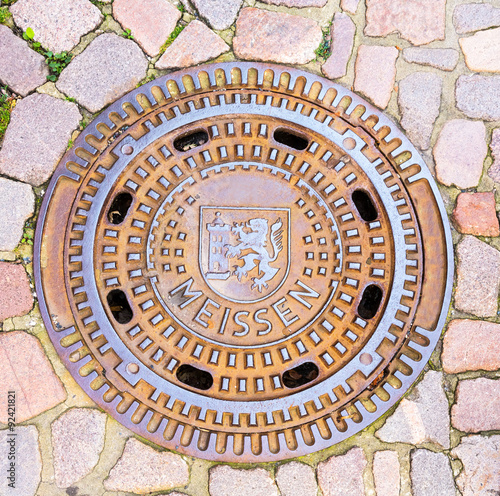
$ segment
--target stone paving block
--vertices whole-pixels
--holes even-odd
[[[352,448],[345,455],[333,456],[323,462],[319,463],[317,470],[317,475],[320,488],[323,492],[323,496],[365,496],[365,492],[363,478],[363,471],[365,470],[367,463],[363,449],[359,448]]]
[[[111,33],[106,33],[99,36],[63,70],[56,85],[58,90],[75,99],[91,112],[96,112],[134,88],[146,76],[148,61],[141,50],[134,41],[119,36]]]
[[[399,82],[398,102],[400,111],[402,116],[401,123],[402,127],[407,131],[408,136],[414,145],[424,150],[429,148],[434,125],[439,114],[443,84],[443,79],[439,75],[427,72],[416,72],[411,74]]]
[[[493,159],[493,163],[490,168],[488,172],[489,176],[496,182],[500,182],[500,128],[498,128],[493,130],[492,137],[490,145],[491,153]]]
[[[296,496],[300,489],[300,496],[317,496],[318,488],[313,468],[303,463],[292,461],[279,467],[276,474],[276,480],[281,496]]]
[[[33,298],[28,277],[26,271],[22,265],[4,262],[0,262],[0,321],[16,316],[21,316],[29,312],[33,305]]]
[[[415,45],[421,45],[445,38],[445,14],[446,0],[365,0],[367,5],[365,35],[382,37],[394,32],[399,32],[400,36]]]
[[[235,469],[227,465],[218,465],[210,469],[209,476],[209,490],[210,496],[279,496],[278,488],[276,486],[273,479],[268,471],[262,468],[257,468],[249,470],[245,469]]]
[[[193,20],[179,35],[156,63],[157,69],[179,68],[188,67],[194,65],[213,59],[230,50],[230,47],[216,34],[200,21]]]
[[[54,472],[56,485],[61,488],[67,488],[75,483],[91,472],[97,464],[104,445],[106,418],[106,414],[95,409],[83,408],[74,408],[66,412],[52,423],[52,442],[54,462]]]
[[[267,4],[278,5],[282,5],[291,8],[322,7],[325,6],[328,0],[261,0]]]
[[[459,53],[457,50],[450,48],[435,48],[411,47],[403,49],[403,56],[404,60],[410,63],[415,63],[421,65],[434,67],[446,71],[451,71],[455,69],[459,59]]]
[[[472,314],[478,317],[493,317],[497,315],[498,305],[498,294],[500,287],[500,252],[494,248],[472,236],[465,236],[458,245],[456,251],[458,260],[457,271],[457,281],[455,295],[455,308],[460,311]]]
[[[53,370],[37,338],[22,331],[12,331],[0,333],[0,378],[0,404],[7,405],[7,391],[16,391],[16,424],[32,418],[64,401],[66,397],[66,392],[61,382]],[[7,423],[7,409],[3,407],[0,411],[0,422]]]
[[[37,87],[44,84],[49,73],[48,67],[43,56],[30,48],[26,42],[16,35],[6,26],[0,24],[0,82],[8,87],[16,93],[20,95],[25,96]]]
[[[109,473],[109,477],[104,482],[104,488],[109,491],[121,491],[142,494],[175,488],[189,484],[189,469],[187,464],[180,455],[164,451],[160,452],[142,443],[134,438],[130,438],[127,442],[121,457]]]
[[[500,26],[500,8],[496,8],[490,3],[468,3],[456,6],[453,13],[453,23],[457,33],[462,34],[476,31],[493,27]]]
[[[400,496],[400,465],[398,455],[396,451],[384,450],[386,451],[375,451],[373,463],[373,472],[375,485],[377,496]]]
[[[0,173],[17,179],[35,186],[39,186],[48,180],[65,151],[72,132],[77,128],[81,118],[77,105],[71,102],[55,98],[45,94],[32,94],[18,102],[11,114],[11,119],[5,135],[3,146],[0,152]]]
[[[413,496],[456,496],[455,486],[450,462],[447,456],[442,453],[436,453],[423,449],[417,449],[411,453],[411,480]]]
[[[359,3],[359,0],[341,0],[341,9],[348,12],[352,14],[356,14]]]
[[[129,29],[135,40],[144,50],[147,54],[153,57],[159,54],[160,49],[174,29],[182,13],[166,0],[114,0],[113,5],[113,14],[116,20],[122,25],[124,29]]]
[[[24,224],[34,213],[35,197],[32,189],[30,185],[10,180],[4,178],[0,178],[0,251],[10,251],[15,249],[22,237]]]
[[[347,72],[347,66],[352,53],[354,42],[354,38],[356,31],[356,26],[350,17],[346,14],[340,13],[336,13],[331,27],[332,49],[331,55],[322,66],[322,71],[324,75],[332,79],[343,77]]]
[[[29,27],[34,31],[34,39],[39,42],[47,49],[57,53],[70,50],[79,43],[82,36],[95,29],[102,22],[103,17],[99,9],[88,0],[52,0],[48,1],[32,0],[18,0],[10,9],[16,24],[25,32]]]
[[[201,17],[207,21],[211,27],[217,30],[224,30],[229,28],[234,22],[243,3],[243,0],[192,0],[192,3],[197,10]]]
[[[453,219],[458,231],[464,234],[470,234],[478,236],[500,236],[499,223],[496,212],[495,196],[493,192],[483,192],[481,193],[462,193],[458,195],[456,207],[453,212]]]
[[[413,444],[421,444],[427,442],[432,442],[440,445],[445,448],[449,448],[450,444],[449,433],[450,426],[449,407],[443,386],[443,373],[435,371],[428,371],[422,380],[407,397],[403,398],[395,411],[387,420],[384,426],[376,432],[376,436],[384,442],[399,442]]]
[[[388,105],[395,82],[396,70],[396,61],[399,51],[394,47],[361,45],[358,50],[355,68],[355,74],[354,89],[369,99],[380,108],[385,109]]]
[[[488,121],[495,121],[500,120],[500,76],[484,76],[475,74],[470,76],[464,75],[459,77],[456,84],[456,96],[457,108],[466,114],[470,118],[480,119]]]
[[[436,174],[439,181],[447,186],[454,185],[463,189],[476,187],[480,181],[487,152],[487,147],[485,139],[486,129],[482,122],[475,122],[462,119],[454,119],[446,123],[443,127],[433,151],[436,167]]]
[[[489,436],[491,437],[475,436],[468,436],[461,439],[461,444],[452,450],[452,455],[460,459],[464,467],[457,479],[457,484],[463,496],[494,496],[499,494],[500,490],[500,435]]]
[[[451,411],[453,427],[461,431],[471,433],[493,430],[500,430],[500,380],[494,380],[486,378],[480,378],[476,379],[459,381],[456,392],[456,402],[453,406]]]
[[[0,469],[2,476],[0,479],[0,494],[8,496],[35,496],[38,487],[41,479],[42,462],[39,445],[39,437],[37,428],[34,426],[16,426],[12,432],[8,429],[0,430],[0,446],[2,446],[2,456],[0,458]],[[11,482],[8,470],[12,461],[15,463],[15,487],[10,487],[7,485]],[[15,460],[8,460],[11,447],[15,450]]]
[[[313,20],[298,16],[252,8],[246,8],[241,11],[236,24],[236,35],[233,39],[233,46],[236,56],[243,59],[266,61],[271,61],[290,64],[306,64],[316,57],[315,52],[322,39],[322,32],[320,26]]]
[[[471,36],[466,38],[462,38],[458,41],[464,54],[466,63],[470,70],[477,72],[500,72],[500,28],[496,28],[478,32]]]
[[[446,373],[454,374],[462,372],[479,370],[494,371],[500,369],[500,324],[478,320],[458,319],[450,322],[444,336],[442,358],[443,368]]]

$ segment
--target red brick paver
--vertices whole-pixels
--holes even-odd
[[[28,277],[23,266],[18,264],[13,264],[5,262],[0,262],[0,322],[10,317],[25,315],[30,311],[33,305],[33,298]]]

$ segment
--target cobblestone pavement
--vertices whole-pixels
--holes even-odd
[[[183,4],[172,0],[2,0],[0,14],[0,353],[0,489],[1,495],[80,496],[145,494],[207,496],[314,496],[401,495],[428,496],[491,496],[500,493],[500,325],[498,306],[500,278],[500,239],[499,235],[500,177],[500,0],[365,0],[182,0]],[[444,335],[417,385],[390,413],[357,435],[329,449],[294,461],[247,466],[222,464],[181,456],[150,445],[98,410],[76,384],[55,353],[42,322],[33,285],[32,242],[36,216],[47,182],[66,148],[102,108],[136,86],[172,70],[211,60],[228,61],[240,59],[294,64],[354,89],[398,121],[423,155],[437,179],[451,220],[456,253],[456,281],[453,305]],[[16,490],[7,489],[7,391],[17,389],[17,442],[19,471]]]

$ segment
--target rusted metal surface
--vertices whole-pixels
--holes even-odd
[[[420,155],[392,121],[348,90],[316,76],[293,69],[250,63],[230,63],[199,67],[168,75],[135,90],[105,110],[79,137],[62,160],[47,191],[36,233],[36,283],[41,309],[51,339],[70,372],[95,402],[126,426],[157,444],[195,456],[216,460],[254,462],[296,457],[331,446],[364,428],[389,409],[418,377],[438,340],[449,306],[453,267],[450,232],[437,188]]]

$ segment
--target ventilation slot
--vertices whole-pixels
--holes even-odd
[[[317,366],[312,362],[306,362],[302,364],[283,373],[283,381],[284,385],[288,388],[297,388],[306,384],[316,379],[319,374],[319,370]]]
[[[370,285],[365,288],[362,298],[357,310],[360,317],[364,319],[369,319],[373,318],[376,314],[379,308],[382,299],[383,293],[379,287],[375,285]]]
[[[274,138],[277,142],[297,150],[304,150],[307,148],[309,141],[305,138],[289,131],[284,129],[276,129],[273,135]]]
[[[184,152],[192,149],[207,143],[209,138],[208,133],[204,130],[197,130],[193,132],[178,138],[174,141],[174,147],[177,151]]]
[[[212,376],[209,372],[199,369],[187,364],[182,364],[177,370],[176,375],[178,380],[183,383],[191,387],[201,390],[207,390],[211,388],[213,384],[213,380]]]
[[[376,220],[378,216],[378,213],[369,195],[365,192],[361,190],[355,190],[352,195],[352,199],[360,215],[364,221],[370,222]]]
[[[131,321],[133,313],[129,304],[126,296],[124,292],[118,289],[116,290],[112,290],[107,296],[107,302],[110,309],[116,321],[121,324],[125,324]]]
[[[131,194],[125,192],[117,195],[114,199],[109,209],[108,214],[108,219],[111,223],[116,225],[121,224],[124,220],[126,216],[131,205],[133,199]]]

